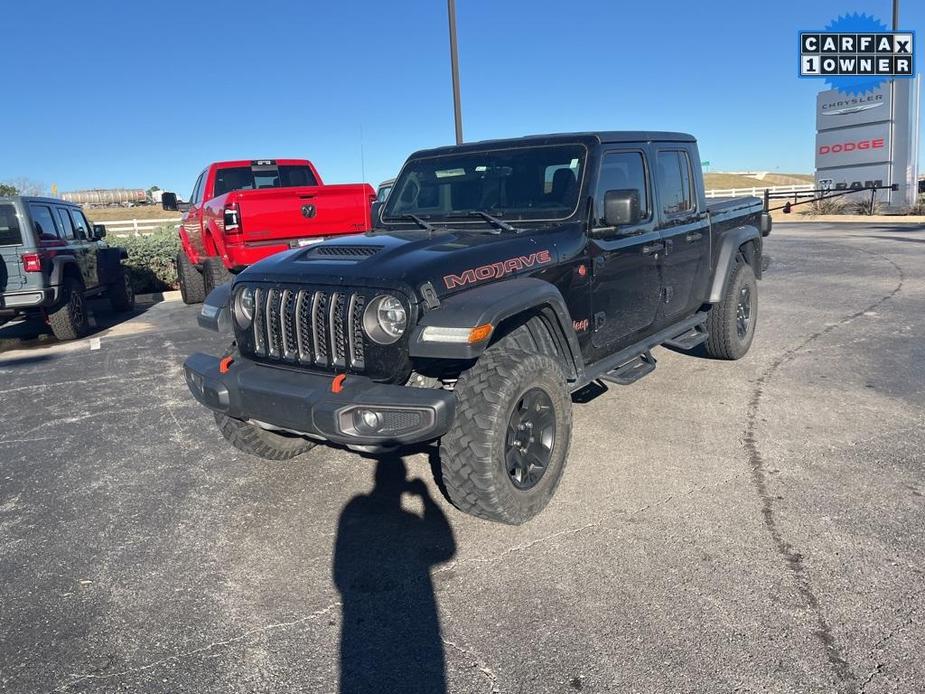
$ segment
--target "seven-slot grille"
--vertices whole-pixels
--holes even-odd
[[[328,291],[313,289],[255,288],[255,314],[251,328],[254,351],[257,356],[310,366],[330,368],[345,367],[362,371],[365,366],[365,349],[363,327],[363,313],[367,298],[359,293],[348,291]]]

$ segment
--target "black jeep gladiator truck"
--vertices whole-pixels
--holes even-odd
[[[387,200],[374,212],[374,230],[281,253],[255,264],[209,295],[198,319],[203,326],[234,333],[234,341],[224,357],[195,353],[185,361],[186,380],[195,399],[212,410],[222,435],[241,451],[272,460],[293,458],[325,440],[365,451],[439,439],[442,480],[449,498],[461,510],[484,518],[518,525],[544,509],[561,479],[570,444],[572,394],[602,381],[628,385],[655,369],[654,347],[665,344],[685,351],[703,343],[709,357],[736,360],[747,353],[755,333],[763,235],[770,233],[770,219],[756,197],[706,203],[695,138],[671,132],[596,132],[480,142],[417,152],[404,165]]]

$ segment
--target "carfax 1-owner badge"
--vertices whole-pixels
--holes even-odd
[[[868,15],[856,13],[840,17],[832,22],[823,30],[801,31],[799,35],[800,77],[823,77],[834,88],[847,93],[861,93],[877,87],[883,81],[888,79],[914,76],[914,57],[915,35],[911,30],[889,31],[885,25],[877,19]]]

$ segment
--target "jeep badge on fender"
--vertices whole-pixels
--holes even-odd
[[[207,296],[199,321],[204,326],[233,333],[234,341],[226,355],[192,354],[185,362],[186,381],[195,399],[214,412],[219,429],[234,447],[263,459],[290,459],[328,441],[366,452],[439,440],[442,480],[450,500],[462,511],[491,520],[519,525],[540,512],[553,496],[566,466],[572,426],[572,394],[596,382],[632,384],[656,368],[651,349],[662,344],[686,351],[702,343],[713,358],[737,359],[747,354],[755,333],[763,239],[771,225],[758,198],[743,198],[706,203],[696,141],[689,135],[665,132],[598,132],[491,141],[417,152],[406,162],[370,231],[285,251],[254,264]]]

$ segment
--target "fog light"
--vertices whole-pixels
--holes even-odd
[[[359,409],[354,412],[354,425],[357,430],[364,433],[375,433],[382,427],[382,419],[379,413],[371,410],[363,409]]]

